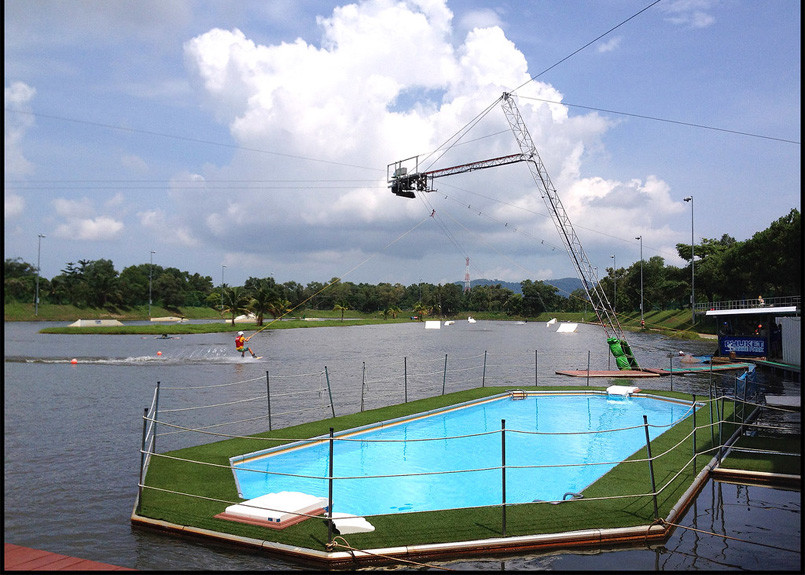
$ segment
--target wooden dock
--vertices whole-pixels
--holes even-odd
[[[609,378],[628,378],[626,379],[664,376],[673,375],[685,375],[693,373],[705,373],[711,371],[719,371],[749,369],[752,364],[740,362],[742,363],[708,364],[698,364],[691,366],[676,368],[663,369],[659,368],[644,368],[640,370],[588,370],[556,370],[556,374],[574,377]]]
[[[134,570],[133,569],[82,559],[16,545],[4,542],[4,571],[111,571]]]
[[[565,375],[573,377],[586,377],[589,375],[590,378],[610,378],[614,377],[621,378],[636,378],[657,377],[661,374],[645,370],[641,371],[633,370],[617,370],[613,371],[609,370],[589,370],[558,370],[554,373],[561,375]]]

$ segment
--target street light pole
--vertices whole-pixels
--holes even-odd
[[[694,260],[695,256],[694,247],[694,223],[693,200],[693,195],[683,198],[684,202],[690,202],[691,208],[691,298],[692,320],[692,325],[695,324],[695,302],[694,279]]]
[[[221,312],[223,312],[224,306],[224,270],[227,266],[226,265],[222,265],[222,271],[221,292]]]
[[[37,257],[36,280],[35,307],[35,316],[38,316],[39,290],[40,265],[41,247],[41,239],[47,236],[42,234],[38,234],[38,253]]]
[[[615,255],[610,255],[613,260],[613,289],[614,293],[613,298],[613,312],[617,313],[616,312],[617,291],[616,280],[616,260]]]
[[[641,328],[645,326],[644,320],[643,299],[643,242],[642,235],[635,238],[640,241],[640,302],[641,324]]]
[[[152,291],[152,283],[153,261],[153,254],[157,252],[151,250],[150,253],[149,281],[149,309],[148,311],[149,319],[151,319]]]

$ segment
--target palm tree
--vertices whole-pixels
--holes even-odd
[[[391,315],[393,319],[396,319],[398,314],[402,311],[399,307],[393,306],[389,306],[389,307],[385,309],[383,313],[384,317],[386,320],[388,315]]]
[[[236,317],[244,314],[250,310],[248,308],[250,300],[245,290],[241,287],[235,287],[231,288],[224,288],[224,308],[222,312],[231,314],[231,323],[234,327]]]
[[[256,315],[258,326],[262,326],[265,313],[272,313],[271,306],[274,297],[273,293],[264,287],[261,287],[255,291],[249,305],[249,309]]]
[[[341,321],[343,321],[344,317],[344,312],[349,309],[348,305],[345,303],[336,303],[333,308],[334,311],[340,311],[341,313]]]
[[[283,316],[291,310],[291,302],[288,300],[280,297],[276,297],[270,301],[266,310],[276,319]]]
[[[417,302],[413,308],[414,313],[419,317],[421,322],[423,317],[431,313],[431,308],[427,306],[421,302]]]

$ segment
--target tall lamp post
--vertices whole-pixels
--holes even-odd
[[[617,313],[616,312],[617,293],[616,278],[616,260],[615,255],[610,255],[613,260],[613,293],[614,291],[613,298],[613,312]]]
[[[222,265],[222,271],[221,292],[221,312],[223,312],[224,306],[224,270],[227,266],[226,265]]]
[[[690,202],[691,208],[691,298],[692,320],[692,325],[695,324],[695,302],[694,279],[694,259],[695,255],[694,248],[694,226],[693,203],[693,195],[683,198],[684,202]]]
[[[39,290],[40,265],[41,247],[41,239],[47,237],[42,234],[38,234],[38,251],[37,260],[36,277],[35,310],[35,316],[38,316]]]
[[[153,261],[153,254],[157,252],[151,250],[150,253],[149,281],[149,312],[148,310],[149,320],[151,317],[152,295],[152,283]]]
[[[642,235],[635,238],[640,241],[640,302],[641,324],[641,328],[645,326],[644,320],[643,299],[643,244]]]

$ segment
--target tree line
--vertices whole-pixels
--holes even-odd
[[[443,284],[355,283],[333,278],[326,282],[310,282],[306,286],[293,281],[277,284],[273,277],[259,278],[251,277],[241,286],[214,286],[212,277],[152,264],[137,264],[116,272],[112,260],[100,259],[68,262],[60,274],[50,279],[38,277],[40,303],[71,304],[79,307],[126,308],[154,303],[166,309],[180,311],[182,307],[208,306],[232,318],[250,312],[256,314],[261,325],[265,316],[280,317],[292,310],[354,310],[366,313],[380,313],[387,317],[409,312],[418,316],[451,316],[461,312],[499,312],[514,316],[531,317],[550,311],[582,312],[589,304],[583,288],[567,294],[558,293],[558,289],[542,281],[526,279],[521,284],[522,294],[497,284],[477,286],[465,292],[461,282]],[[654,256],[642,261],[642,298],[644,311],[678,309],[690,307],[691,251],[695,254],[694,273],[696,302],[707,302],[801,294],[802,235],[799,210],[792,210],[746,241],[738,241],[726,234],[719,239],[703,238],[699,244],[676,244],[677,253],[689,264],[683,267],[666,265],[662,257]],[[624,268],[606,268],[606,274],[598,280],[617,312],[639,311],[641,300],[641,261]],[[4,302],[33,302],[36,294],[37,268],[17,257],[4,262]]]

